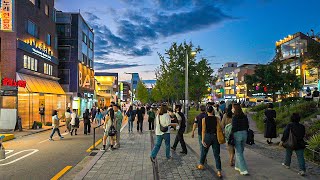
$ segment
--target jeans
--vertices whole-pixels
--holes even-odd
[[[99,127],[101,124],[101,119],[96,119],[98,124]]]
[[[130,120],[132,119],[129,119],[128,124],[128,128],[129,132],[132,132],[133,130],[133,121]]]
[[[91,127],[91,123],[89,121],[88,123],[84,123],[84,134],[90,133],[88,134],[90,134]]]
[[[57,131],[59,137],[62,137],[60,133],[60,132],[59,128],[53,128],[52,132],[50,136],[50,139],[52,139],[52,138],[56,131]]]
[[[119,147],[120,143],[120,130],[117,130],[116,137],[116,143]]]
[[[301,150],[295,150],[295,154],[296,153],[299,165],[299,169],[302,171],[306,171],[305,161],[304,156],[304,149],[299,149]],[[286,149],[285,164],[285,165],[290,166],[291,162],[291,158],[293,153],[293,150],[289,149]]]
[[[217,171],[221,171],[221,164],[220,149],[220,145],[218,141],[217,136],[216,134],[212,134],[206,133],[205,136],[204,140],[208,147],[203,147],[201,152],[200,159],[200,164],[204,165],[207,154],[209,150],[210,146],[212,146],[213,154],[215,159],[216,167]]]
[[[154,158],[156,157],[160,149],[162,142],[163,138],[164,139],[166,148],[166,157],[168,158],[172,157],[170,155],[170,133],[165,133],[162,135],[157,135],[156,142],[156,143],[152,151],[151,150],[151,154],[150,156]]]
[[[149,123],[149,130],[154,130],[154,120],[150,120]]]
[[[183,129],[179,129],[179,130],[176,136],[173,146],[173,147],[175,150],[179,142],[181,143],[182,151],[186,153],[187,153],[187,150],[183,135],[184,131]]]
[[[202,144],[202,135],[200,134],[198,134],[198,138],[200,149],[200,154],[202,152],[204,148]]]
[[[235,152],[236,156],[235,167],[240,169],[241,172],[247,171],[248,170],[247,167],[246,161],[245,161],[243,153],[247,138],[247,132],[246,130],[244,131],[238,131],[234,133],[234,138],[236,153]]]
[[[137,130],[139,133],[139,129],[141,133],[143,130],[143,120],[138,120],[137,123]]]

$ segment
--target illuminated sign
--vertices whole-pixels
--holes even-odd
[[[13,79],[7,78],[3,78],[2,81],[2,85],[5,86],[9,86],[20,87],[25,88],[26,86],[26,81],[20,80],[16,81]]]
[[[32,48],[32,53],[37,55],[41,57],[50,61],[51,61],[51,56],[44,53],[36,49]]]
[[[7,31],[13,31],[13,26],[14,14],[13,16],[14,8],[14,0],[1,0],[0,9],[0,21],[1,23],[0,30]]]
[[[80,64],[79,67],[79,87],[89,89],[94,90],[94,78],[93,69],[92,71],[89,67],[88,69],[87,67]]]
[[[284,38],[285,39],[280,39],[280,40],[276,42],[276,46],[278,46],[291,40],[295,37],[291,35],[287,35],[289,36]]]

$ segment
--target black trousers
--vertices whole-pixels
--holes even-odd
[[[140,131],[141,133],[143,130],[143,121],[142,120],[138,120],[137,123],[137,131],[141,130]]]
[[[149,130],[154,130],[154,120],[150,121],[149,122]]]
[[[176,136],[173,146],[173,147],[175,150],[177,146],[179,142],[180,142],[182,149],[183,152],[187,153],[187,149],[184,139],[183,132],[184,134],[184,129],[179,129],[179,130]]]
[[[90,134],[91,127],[91,123],[89,121],[88,123],[84,123],[84,134],[90,133],[88,134]]]

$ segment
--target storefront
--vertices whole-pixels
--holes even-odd
[[[65,93],[59,83],[56,81],[33,76],[20,73],[17,73],[17,80],[21,80],[26,82],[26,88],[18,87],[18,114],[22,121],[23,128],[31,128],[34,121],[41,121],[39,111],[40,106],[43,105],[45,109],[45,122],[51,122],[52,113],[53,109],[58,111],[58,118],[63,117],[66,110],[66,97]]]

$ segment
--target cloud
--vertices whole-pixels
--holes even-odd
[[[113,64],[107,63],[95,62],[94,65],[94,69],[98,71],[103,70],[119,69],[128,68],[141,66],[143,65],[137,64]]]

